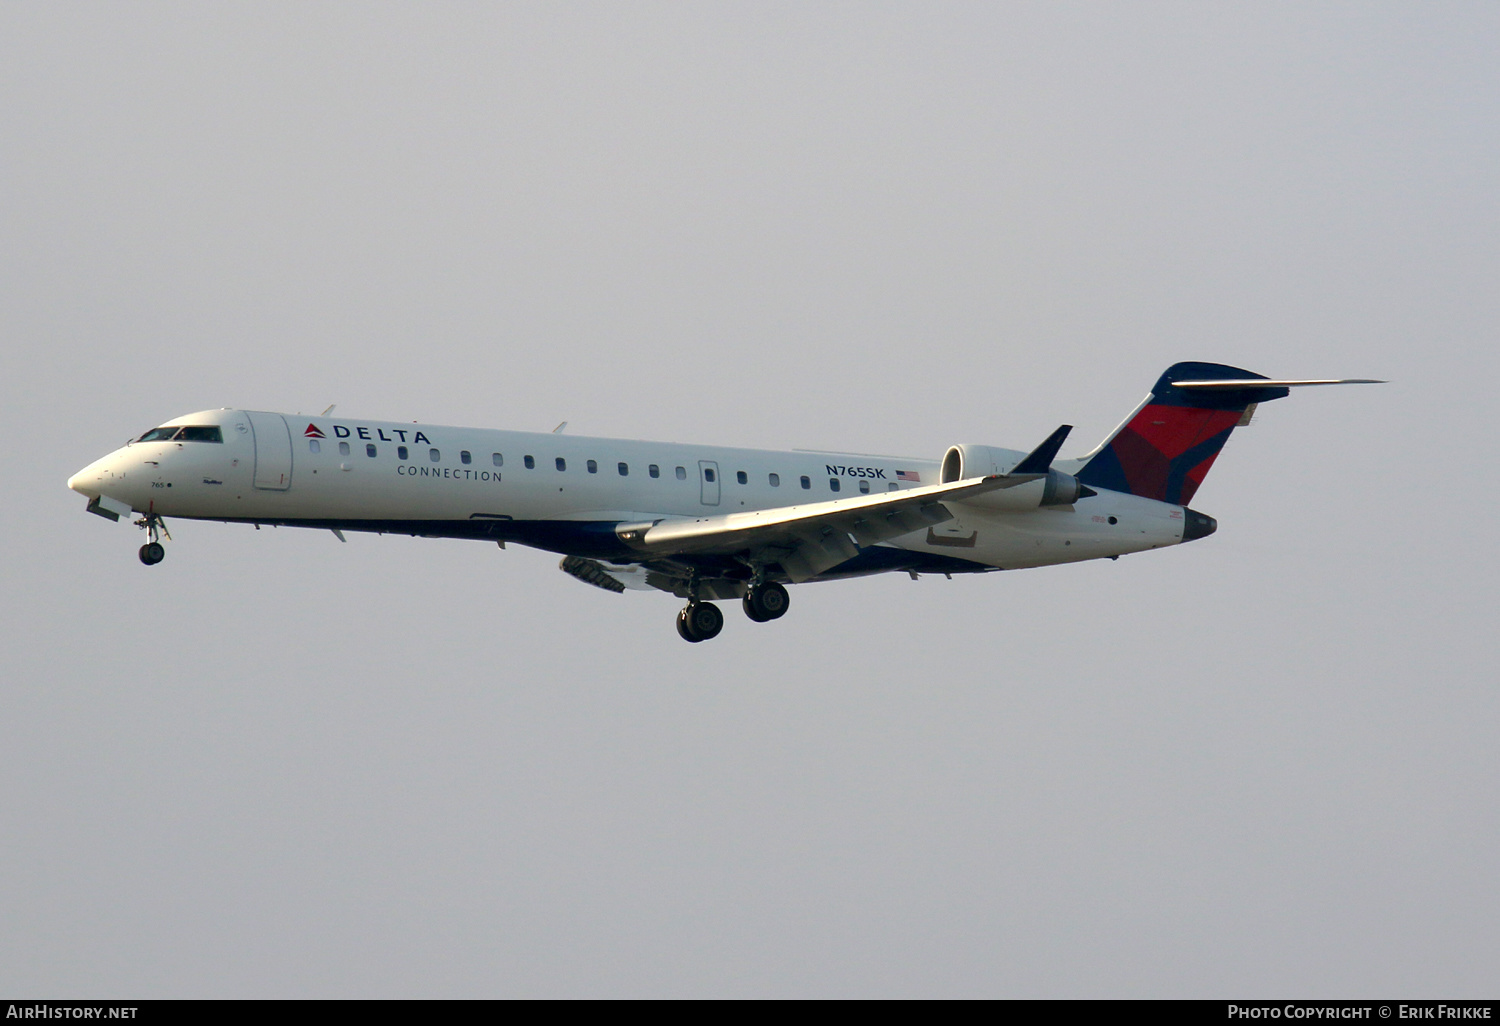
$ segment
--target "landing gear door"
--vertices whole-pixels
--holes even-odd
[[[259,489],[276,490],[286,490],[290,487],[292,475],[292,449],[290,431],[283,416],[271,413],[246,412],[251,425],[255,448],[254,486]]]
[[[718,506],[720,501],[720,486],[718,466],[715,461],[699,461],[701,488],[701,501],[703,505]]]

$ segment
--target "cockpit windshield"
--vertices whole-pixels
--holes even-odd
[[[168,441],[173,440],[181,442],[190,441],[222,443],[222,434],[219,426],[165,426],[152,429],[139,438],[138,442]]]

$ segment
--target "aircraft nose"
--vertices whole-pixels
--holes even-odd
[[[88,486],[97,482],[97,474],[90,474],[91,467],[86,467],[73,475],[67,480],[67,485],[70,489],[90,497],[93,497]]]
[[[1217,528],[1217,521],[1213,518],[1184,506],[1184,529],[1183,538],[1184,542],[1195,540],[1208,536],[1215,532]]]
[[[109,466],[112,458],[107,456],[93,462],[72,475],[67,482],[69,488],[90,498],[98,498],[104,481],[109,475]]]

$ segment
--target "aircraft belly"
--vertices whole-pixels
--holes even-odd
[[[854,557],[810,579],[812,581],[827,581],[892,572],[941,573],[982,573],[995,571],[1000,567],[945,553],[936,553],[888,545],[878,545],[863,549]]]
[[[902,548],[938,556],[956,557],[996,568],[1018,569],[1117,556],[1180,543],[1182,534],[1182,507],[1131,496],[1103,492],[1076,505],[1017,513],[990,513],[970,507],[960,508],[954,520],[924,532],[899,539],[894,543]]]

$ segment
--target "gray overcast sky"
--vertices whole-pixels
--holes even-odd
[[[996,4],[13,4],[0,5],[0,405],[7,555],[0,606],[0,993],[109,996],[898,995],[1091,996],[1496,996],[1500,959],[1494,431],[1500,268],[1500,9],[1493,3]],[[140,566],[137,531],[88,516],[64,480],[130,435],[190,410],[227,406],[543,430],[567,418],[571,433],[930,455],[957,441],[1028,447],[1066,420],[1083,452],[1177,359],[1221,360],[1275,376],[1373,376],[1389,386],[1299,392],[1234,437],[1195,502],[1221,529],[1194,545],[1107,562],[955,580],[891,577],[795,588],[790,616],[760,627],[733,611],[717,642],[683,645],[669,596],[604,594],[557,572],[555,555],[467,543],[177,523],[165,564]]]

